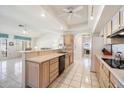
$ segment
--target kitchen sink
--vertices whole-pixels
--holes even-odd
[[[124,69],[124,60],[120,61],[120,63],[113,59],[108,59],[102,58],[104,61],[105,62],[111,67],[113,68],[120,69]]]

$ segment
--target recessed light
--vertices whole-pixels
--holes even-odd
[[[120,32],[122,33],[119,33],[119,35],[124,35],[124,32]]]
[[[64,29],[62,25],[60,28],[62,31]]]
[[[93,16],[90,16],[90,19],[93,20],[94,19]]]
[[[23,33],[24,35],[27,34],[29,33],[25,30],[23,30]]]
[[[40,15],[43,17],[47,16],[43,13]]]

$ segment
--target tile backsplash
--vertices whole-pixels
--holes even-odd
[[[117,45],[112,45],[112,51],[113,55],[117,52],[122,52],[123,59],[124,61],[124,44],[115,44]]]

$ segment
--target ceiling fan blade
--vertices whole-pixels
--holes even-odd
[[[73,10],[73,12],[77,12],[83,9],[83,6],[80,6],[76,8]]]
[[[63,12],[67,13],[71,10],[65,8],[64,10],[63,8]]]
[[[62,17],[66,16],[66,13],[64,13],[60,15],[57,17]]]
[[[70,21],[72,17],[72,13],[71,12],[68,16],[68,21]]]
[[[73,13],[73,15],[74,17],[81,18],[81,16],[77,14]]]

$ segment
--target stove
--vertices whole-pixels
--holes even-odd
[[[120,63],[113,59],[104,59],[103,57],[104,62],[106,62],[110,67],[118,69],[124,69],[124,60],[120,61]]]

